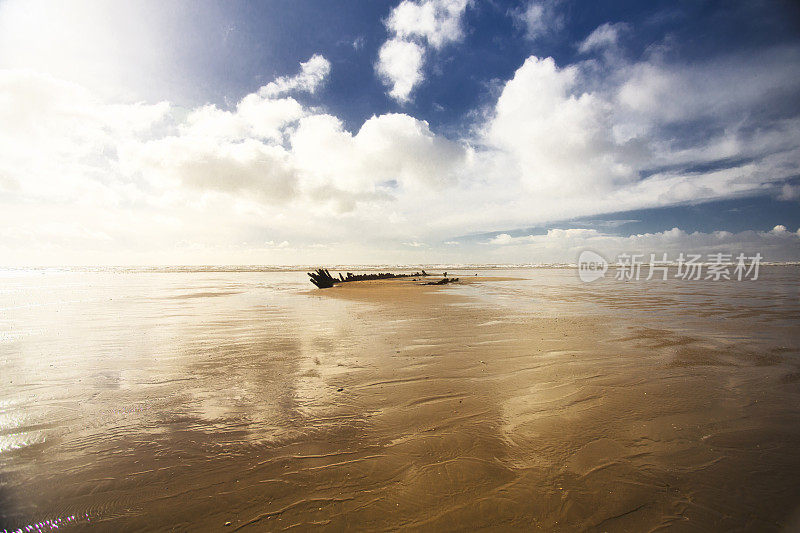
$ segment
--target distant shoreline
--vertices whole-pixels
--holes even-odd
[[[88,272],[177,273],[204,272],[306,272],[317,267],[318,265],[181,265],[150,266],[0,266],[0,272],[22,272],[26,271],[57,272]],[[421,269],[434,271],[443,270],[453,271],[472,270],[517,270],[540,269],[577,269],[578,265],[574,263],[554,263],[552,264],[428,264],[408,265],[334,265],[327,267],[330,271],[358,271],[377,272],[388,270],[405,271],[414,271]],[[760,267],[800,267],[800,261],[790,261],[788,262],[761,262]],[[609,266],[612,270],[615,266],[612,262]],[[669,266],[677,266],[677,263],[670,263]],[[710,263],[699,263],[705,265]]]

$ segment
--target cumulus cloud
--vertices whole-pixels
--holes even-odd
[[[467,0],[425,0],[421,1],[404,0],[393,10],[386,22],[387,29],[395,34],[398,38],[405,39],[420,38],[433,47],[437,49],[448,43],[460,40],[463,36],[463,32],[460,19],[467,5]]]
[[[50,201],[85,203],[91,198],[99,198],[108,203],[119,202],[119,191],[125,186],[116,177],[114,165],[109,166],[108,155],[114,153],[119,144],[149,133],[157,125],[166,119],[171,106],[165,102],[154,104],[107,104],[81,86],[28,70],[0,70],[0,123],[14,126],[0,129],[0,176],[28,201],[45,198]]]
[[[461,40],[463,36],[461,19],[469,0],[404,0],[394,8],[385,22],[386,27],[392,37],[382,45],[375,68],[380,78],[389,88],[389,96],[400,102],[409,102],[412,91],[424,80],[423,67],[427,48],[438,50],[447,44]]]
[[[627,25],[623,23],[604,23],[587,36],[585,40],[579,45],[579,52],[586,53],[616,46],[618,42],[621,33],[627,29]]]
[[[556,192],[571,194],[582,192],[605,193],[637,178],[634,162],[638,151],[629,144],[616,142],[612,133],[614,124],[610,106],[598,95],[580,91],[579,80],[580,73],[577,67],[558,68],[553,59],[532,57],[527,59],[503,89],[495,107],[494,115],[486,127],[486,141],[503,152],[517,169],[522,183],[531,191]]]
[[[232,194],[253,194],[257,199],[268,202],[283,203],[296,195],[297,177],[288,153],[280,147],[261,143],[254,139],[233,143],[202,143],[191,137],[172,137],[166,139],[139,144],[137,153],[126,153],[127,163],[140,171],[147,172],[158,176],[160,186],[186,186],[204,191],[214,191]]]
[[[770,232],[770,233],[778,235],[782,234],[787,233],[787,229],[786,226],[782,225],[776,225]]]
[[[779,199],[787,201],[800,200],[800,186],[788,183],[785,183],[780,191]]]
[[[283,131],[287,124],[293,123],[304,115],[303,107],[293,98],[266,98],[254,93],[246,96],[239,102],[234,111],[223,111],[212,105],[203,106],[190,112],[185,122],[179,125],[182,136],[204,138],[211,137],[232,140],[251,138],[269,139],[279,142],[283,137]]]
[[[510,243],[514,242],[514,238],[509,234],[503,233],[499,234],[489,241],[489,244],[500,245],[510,244]]]
[[[696,64],[674,64],[654,55],[634,63],[558,65],[552,58],[529,56],[501,87],[498,96],[471,133],[450,138],[434,132],[426,121],[400,112],[373,116],[356,128],[347,128],[341,118],[302,104],[303,94],[321,88],[331,67],[320,55],[301,64],[298,74],[283,76],[224,108],[208,104],[184,112],[164,103],[110,104],[80,86],[31,71],[0,71],[0,122],[16,125],[13,131],[0,130],[0,200],[13,198],[0,209],[0,225],[8,236],[23,235],[32,244],[41,233],[41,247],[14,245],[30,258],[67,253],[51,227],[69,219],[83,249],[95,248],[113,257],[113,249],[178,251],[205,263],[215,258],[198,250],[246,249],[245,242],[293,242],[292,247],[263,246],[256,262],[304,262],[303,252],[334,261],[422,260],[425,253],[439,252],[500,262],[575,260],[562,255],[576,246],[599,245],[733,244],[737,240],[796,255],[795,231],[693,234],[676,231],[620,238],[594,229],[553,230],[545,236],[520,235],[513,229],[569,218],[758,194],[796,198],[792,179],[800,173],[800,121],[791,106],[769,105],[799,93],[795,48],[761,50],[760,55],[738,54]],[[451,41],[434,35],[457,35],[434,26],[397,22],[398,41],[430,51]],[[484,232],[489,228],[507,229],[478,247],[456,236]],[[408,246],[403,243],[447,243],[442,246]],[[147,262],[146,256],[130,254],[130,262]],[[416,81],[397,94],[410,96]]]
[[[389,95],[399,102],[406,102],[410,100],[411,91],[423,80],[424,49],[416,43],[398,39],[392,39],[385,42],[380,49],[377,67],[377,72],[384,83],[390,88]]]
[[[278,96],[291,91],[312,92],[323,83],[330,69],[330,63],[322,56],[316,55],[302,64],[299,74],[279,78],[245,97],[229,112],[210,105],[204,106],[189,113],[185,120],[177,125],[177,134],[146,140],[134,139],[119,146],[120,169],[128,176],[143,176],[155,189],[163,189],[177,185],[204,191],[251,197],[262,202],[280,204],[294,199],[300,191],[297,167],[290,152],[283,146],[289,125],[295,124],[308,113],[294,98]]]
[[[484,244],[500,246],[516,246],[541,243],[546,243],[552,241],[565,242],[569,240],[573,240],[586,241],[598,237],[606,236],[597,230],[592,228],[573,228],[565,229],[556,228],[548,230],[545,234],[514,236],[507,233],[500,233]]]
[[[126,176],[141,176],[152,189],[167,192],[194,190],[202,193],[226,195],[234,199],[306,211],[309,217],[326,215],[337,216],[351,212],[364,204],[378,205],[395,200],[397,195],[432,192],[456,184],[469,158],[469,150],[463,145],[435,135],[427,123],[404,114],[388,114],[369,118],[355,134],[347,131],[338,117],[307,109],[291,97],[269,97],[264,89],[244,97],[230,112],[206,105],[193,111],[177,125],[175,134],[144,140],[130,140],[119,147],[120,168]],[[299,76],[282,78],[286,80],[303,77],[308,69],[306,61]]]
[[[618,211],[776,191],[800,171],[800,119],[792,110],[777,104],[800,92],[796,80],[786,73],[796,69],[793,50],[779,48],[761,51],[760,60],[747,54],[721,58],[701,66],[669,64],[657,57],[631,64],[621,63],[598,70],[596,64],[557,65],[551,58],[529,57],[504,86],[476,141],[487,150],[479,152],[478,162],[487,166],[482,171],[502,178],[503,187],[523,186],[527,196],[505,204],[503,211],[507,227],[522,223],[523,218],[557,219],[600,212]],[[670,90],[642,89],[641,95],[631,88],[651,83]],[[659,83],[642,79],[642,71],[658,73]],[[703,72],[717,72],[721,79],[710,81]],[[764,68],[764,76],[756,80],[751,73]],[[724,82],[739,88],[728,92],[720,85]],[[783,95],[770,103],[768,95]]]
[[[305,174],[326,182],[334,182],[346,190],[358,191],[371,190],[380,184],[391,182],[397,187],[413,191],[429,189],[436,190],[455,183],[468,156],[465,147],[437,136],[431,132],[427,123],[403,114],[388,114],[370,118],[355,135],[345,131],[338,119],[324,115],[318,115],[302,120],[292,138],[292,151]]]
[[[525,5],[511,12],[516,24],[524,29],[527,39],[536,40],[554,33],[562,29],[564,25],[564,18],[557,8],[561,0],[531,0]]]
[[[680,253],[700,254],[704,256],[719,253],[736,255],[742,252],[750,256],[760,253],[765,261],[800,260],[800,233],[788,231],[784,226],[780,225],[769,231],[746,231],[735,233],[725,231],[703,232],[687,232],[676,227],[662,232],[622,235],[604,233],[592,228],[552,229],[543,234],[515,236],[500,234],[485,243],[495,249],[494,257],[519,262],[534,262],[538,261],[574,263],[581,251],[588,249],[599,252],[612,262],[620,253],[641,254],[646,262],[652,253],[660,261],[666,253],[668,260],[675,260]]]
[[[295,91],[314,93],[322,84],[329,74],[330,70],[330,63],[324,56],[315,53],[310,59],[305,62],[301,63],[301,72],[291,77],[280,77],[266,85],[259,90],[259,94],[264,97],[273,97]]]

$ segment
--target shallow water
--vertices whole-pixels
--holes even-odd
[[[764,267],[759,281],[580,282],[571,269],[522,269],[479,273],[516,279],[431,288],[405,285],[396,291],[313,290],[304,272],[111,270],[12,271],[0,273],[0,531],[40,524],[40,530],[82,528],[92,524],[111,530],[252,528],[258,530],[359,527],[386,530],[405,526],[438,531],[478,527],[520,527],[550,530],[652,530],[667,527],[689,530],[781,530],[793,526],[800,510],[800,303],[798,267]],[[475,270],[454,273],[465,279]]]

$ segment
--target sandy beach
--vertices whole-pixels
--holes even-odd
[[[456,272],[459,284],[426,287],[411,279],[353,282],[322,290],[312,288],[302,272],[36,272],[4,278],[1,355],[3,363],[0,430],[0,519],[8,532],[41,522],[60,529],[242,531],[397,529],[443,531],[487,528],[556,531],[791,531],[800,526],[800,351],[797,267],[770,267],[757,282],[581,283],[571,268]]]

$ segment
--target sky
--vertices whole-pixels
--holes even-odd
[[[568,0],[232,1],[0,0],[0,266],[70,265],[554,263],[575,261],[581,250],[592,249],[612,258],[618,253],[760,253],[767,261],[800,261],[800,5],[790,1],[572,1]]]

